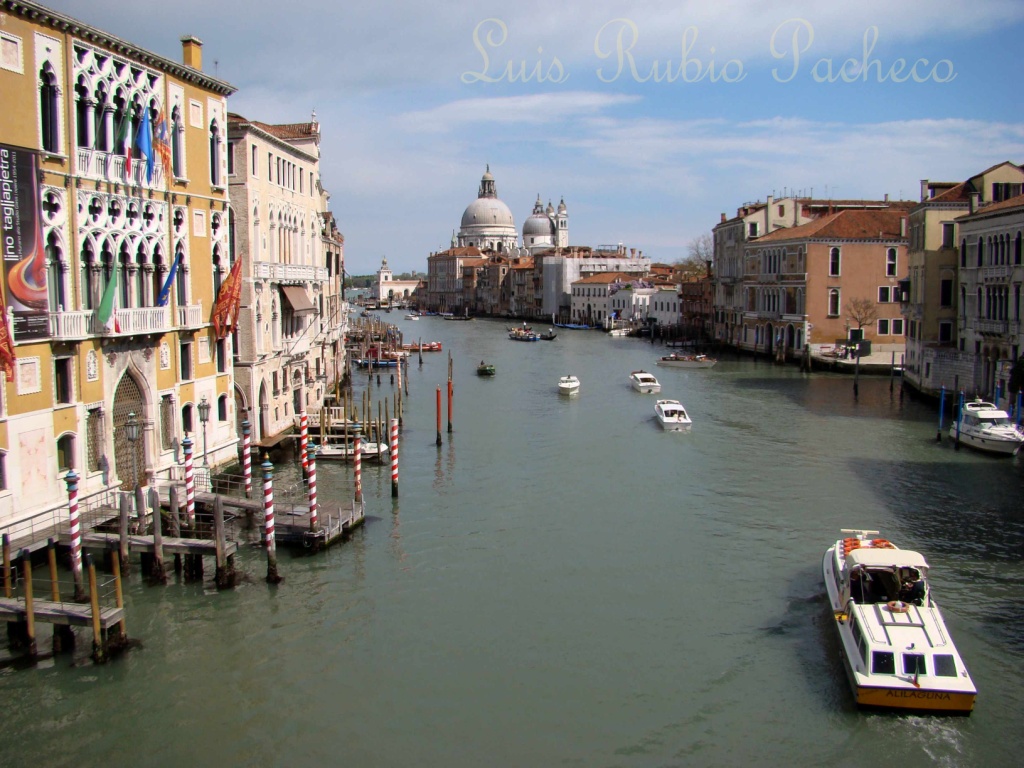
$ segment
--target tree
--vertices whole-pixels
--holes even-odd
[[[851,321],[857,324],[857,328],[861,329],[866,325],[874,322],[877,318],[878,310],[876,302],[869,298],[860,297],[852,299],[848,304],[847,316]]]
[[[677,273],[685,277],[705,277],[709,271],[709,266],[713,259],[713,239],[709,233],[704,233],[691,240],[687,247],[687,256],[673,265]]]

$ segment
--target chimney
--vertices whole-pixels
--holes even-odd
[[[774,195],[768,195],[765,210],[765,235],[773,231],[772,224],[771,225],[772,210],[774,199]]]
[[[885,203],[888,203],[889,201],[889,194],[887,193],[885,193],[883,198]]]
[[[202,70],[202,41],[196,37],[191,35],[187,35],[181,38],[184,65],[200,71]]]
[[[923,202],[929,199],[928,180],[923,178],[920,182],[920,201]]]
[[[907,235],[907,217],[900,217],[900,238],[905,239]]]
[[[970,199],[969,210],[970,214],[976,213],[978,209],[979,197],[979,193],[973,190],[970,194]]]
[[[720,222],[724,224],[727,220],[725,211],[720,214]]]

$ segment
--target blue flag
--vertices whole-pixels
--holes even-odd
[[[173,262],[170,270],[159,293],[157,300],[157,306],[166,306],[169,301],[170,294],[180,262],[181,256],[180,251],[176,256]]]
[[[143,115],[137,132],[135,144],[141,154],[144,154],[146,158],[146,165],[147,183],[151,183],[154,165],[154,154],[152,142],[152,129],[148,107],[144,107],[142,110]]]

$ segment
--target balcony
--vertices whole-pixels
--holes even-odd
[[[206,324],[203,317],[202,306],[201,304],[194,305],[180,306],[176,308],[177,316],[177,328],[191,329],[200,328]]]
[[[94,313],[91,319],[94,334],[110,337],[116,337],[151,334],[163,334],[172,331],[170,306],[156,307],[121,309],[116,309],[116,329],[108,331],[101,326]]]
[[[265,279],[286,282],[327,281],[328,277],[327,267],[317,267],[309,265],[282,264],[274,262],[253,262],[254,277],[258,279]]]
[[[1019,323],[1005,320],[974,319],[972,325],[975,332],[983,335],[998,336],[1005,336],[1011,333],[1016,334]]]
[[[981,282],[1001,282],[1009,279],[1014,269],[1013,265],[997,265],[983,267],[978,270]]]
[[[151,182],[146,182],[146,160],[132,162],[130,176],[125,176],[125,160],[123,156],[86,148],[78,148],[76,152],[76,173],[86,179],[119,183],[153,189],[163,188],[163,169],[160,159],[155,157]]]
[[[92,332],[92,318],[94,313],[91,309],[82,311],[65,311],[57,313],[49,313],[49,330],[51,338],[56,340],[69,341],[81,340],[89,337]]]

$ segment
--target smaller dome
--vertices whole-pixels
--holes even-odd
[[[559,214],[563,214],[567,213],[567,209],[563,197],[558,206],[557,211]]]
[[[524,222],[523,233],[524,239],[529,236],[540,237],[551,237],[554,232],[553,224],[549,218],[542,213],[534,213]]]
[[[545,212],[549,214],[554,214],[555,210],[550,201],[550,199],[547,206],[545,210]]]

